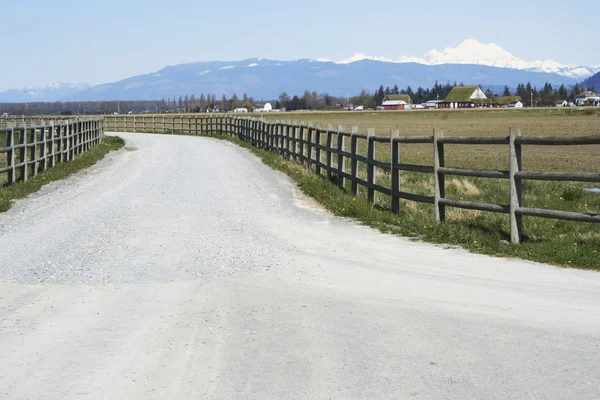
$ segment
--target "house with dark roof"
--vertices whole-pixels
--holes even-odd
[[[390,95],[386,95],[383,99],[383,102],[394,101],[402,101],[406,103],[407,104],[412,104],[413,102],[410,96],[406,94],[388,94]]]
[[[582,93],[575,96],[575,104],[578,106],[584,106],[589,105],[596,106],[600,105],[600,95],[597,94],[591,91],[586,91]]]
[[[452,89],[448,95],[438,106],[438,108],[462,108],[485,107],[492,107],[493,101],[487,97],[480,87],[476,86],[459,86]]]

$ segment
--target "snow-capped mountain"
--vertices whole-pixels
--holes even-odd
[[[349,58],[336,62],[340,64],[347,64],[363,60],[373,60],[394,63],[404,63],[413,62],[426,65],[463,64],[481,65],[530,71],[535,72],[554,73],[576,79],[582,79],[592,75],[600,70],[600,65],[586,67],[573,64],[565,65],[551,60],[545,61],[525,61],[515,56],[494,43],[485,44],[473,39],[468,39],[455,48],[447,48],[442,51],[432,50],[427,53],[421,58],[404,56],[397,59],[369,56],[359,53]]]
[[[77,83],[73,84],[67,83],[54,83],[41,86],[29,86],[16,89],[10,89],[0,93],[0,102],[22,102],[26,101],[31,102],[36,102],[57,101],[93,86],[86,83]]]

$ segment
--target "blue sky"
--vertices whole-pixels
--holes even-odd
[[[589,65],[600,65],[600,48],[597,35],[576,33],[590,15],[596,17],[595,25],[600,24],[600,0],[580,0],[575,2],[527,0],[519,2],[481,0],[477,2],[467,2],[428,0],[424,1],[307,0],[293,2],[266,0],[258,1],[140,0],[1,0],[3,34],[0,69],[0,90],[28,85],[38,85],[56,82],[110,82],[134,75],[156,71],[164,66],[194,61],[233,60],[254,57],[288,60],[303,58],[329,58],[335,60],[346,58],[358,52],[395,58],[402,55],[419,56],[433,48],[455,47],[467,38],[496,43],[517,56],[528,60],[545,59]]]

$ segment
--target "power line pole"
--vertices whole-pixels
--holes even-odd
[[[349,106],[349,89],[346,89],[347,95],[347,101],[346,108],[350,107]]]

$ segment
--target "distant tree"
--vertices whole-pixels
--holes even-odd
[[[236,93],[234,93],[232,97],[230,102],[231,104],[231,109],[233,110],[237,108],[239,108],[239,101],[238,97]]]
[[[394,94],[398,95],[399,93],[399,89],[398,85],[394,85],[393,89],[392,90],[392,94]]]
[[[511,96],[511,93],[508,87],[509,86],[505,86],[503,94],[503,96]]]
[[[229,103],[225,95],[223,93],[220,105],[220,110],[223,111],[228,111],[229,109]]]
[[[242,108],[246,108],[248,112],[253,112],[254,108],[253,104],[248,100],[247,100],[242,104]],[[244,94],[245,96],[245,93]]]
[[[289,96],[286,92],[282,92],[279,96],[279,102],[280,102],[282,107],[287,107],[287,105],[290,101],[291,100]]]

